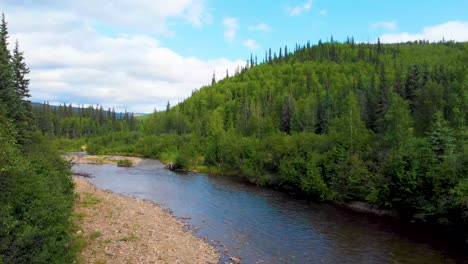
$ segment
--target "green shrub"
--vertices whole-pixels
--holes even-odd
[[[72,211],[74,198],[73,189],[73,183],[70,177],[70,169],[65,161],[61,159],[57,151],[47,142],[43,142],[43,138],[37,134],[33,136],[33,143],[20,151],[19,147],[14,144],[13,135],[1,124],[0,129],[0,152],[5,154],[0,155],[0,227],[0,262],[9,263],[72,263],[75,258],[75,253],[71,248],[73,244],[71,233],[70,216]]]
[[[123,160],[118,160],[117,162],[117,166],[122,167],[129,167],[133,166],[133,162],[131,160],[127,159],[121,159]]]

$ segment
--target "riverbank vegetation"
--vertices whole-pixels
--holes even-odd
[[[70,219],[74,200],[73,185],[70,175],[70,167],[60,156],[58,152],[41,133],[35,131],[35,122],[31,104],[28,100],[29,94],[27,75],[29,71],[17,41],[13,51],[8,50],[8,27],[3,15],[0,30],[0,263],[71,263],[75,260],[76,246],[71,236],[72,226]]]
[[[377,44],[354,43],[352,38],[341,44],[331,40],[327,43],[298,45],[292,50],[285,47],[276,52],[268,51],[261,62],[253,56],[245,66],[218,82],[214,75],[211,85],[193,91],[192,96],[176,106],[150,116],[135,130],[118,131],[87,138],[86,143],[90,153],[140,155],[174,162],[176,167],[240,175],[257,184],[299,190],[318,200],[361,201],[386,209],[398,210],[403,217],[421,221],[468,227],[468,143],[468,77],[466,65],[468,58],[468,44],[450,42],[430,43],[423,41],[395,44]]]
[[[212,85],[193,92],[191,97],[167,111],[154,114],[145,124],[140,138],[133,143],[136,151],[149,156],[168,155],[164,152],[174,153],[174,162],[186,167],[206,165],[237,173],[258,184],[279,186],[303,191],[313,198],[321,200],[362,201],[384,208],[397,210],[405,217],[421,221],[468,226],[468,173],[467,138],[468,106],[467,43],[428,43],[424,41],[400,44],[356,44],[351,39],[343,43],[330,42],[296,47],[291,54],[286,46],[275,54],[268,50],[262,64],[253,58],[233,76],[217,82],[214,75]],[[89,144],[105,146],[96,139]]]
[[[129,159],[122,159],[117,161],[117,166],[122,167],[129,167],[133,166],[133,162]]]

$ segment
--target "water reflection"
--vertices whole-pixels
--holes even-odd
[[[392,231],[391,224],[375,218],[352,213],[329,205],[312,203],[293,199],[285,194],[272,190],[249,185],[227,177],[214,177],[203,174],[176,174],[165,169],[160,162],[153,160],[146,160],[132,168],[123,168],[112,165],[94,165],[76,164],[73,169],[77,171],[91,173],[96,177],[90,180],[100,188],[141,198],[149,199],[170,209],[179,217],[191,217],[189,223],[200,228],[196,235],[204,236],[213,241],[218,240],[227,247],[227,254],[240,256],[245,263],[423,263],[449,263],[457,261],[449,257],[445,257],[442,252],[426,244],[405,238],[402,234]]]

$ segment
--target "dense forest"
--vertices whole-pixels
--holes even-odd
[[[132,113],[117,115],[114,110],[104,110],[102,106],[76,107],[64,105],[53,107],[46,103],[33,107],[29,99],[28,68],[17,41],[12,52],[8,48],[8,27],[3,15],[0,34],[0,263],[73,263],[75,257],[70,220],[74,197],[69,164],[61,158],[55,146],[77,148],[83,145],[93,154],[111,154],[140,155],[174,162],[175,168],[234,175],[243,177],[253,183],[301,192],[314,200],[347,202],[360,201],[385,209],[397,210],[404,219],[459,226],[467,232],[468,218],[468,43],[418,41],[398,44],[356,43],[351,37],[341,44],[333,40],[316,44],[296,45],[293,50],[285,47],[276,51],[268,50],[262,59],[253,56],[230,76],[228,71],[219,82],[214,74],[210,85],[193,91],[191,96],[177,105],[155,113],[140,122]]]
[[[317,200],[362,201],[382,208],[396,210],[404,217],[419,221],[468,226],[468,129],[468,43],[418,41],[398,44],[357,43],[351,38],[341,44],[332,40],[325,43],[298,45],[292,50],[285,47],[276,52],[267,51],[261,62],[253,56],[230,77],[228,72],[220,82],[213,76],[211,85],[193,91],[191,97],[171,108],[168,103],[167,110],[155,113],[135,132],[119,132],[86,139],[90,153],[136,154],[174,162],[176,167],[242,176],[256,184],[273,186],[300,191]]]
[[[97,105],[96,107],[90,106],[86,107],[82,106],[78,107],[73,107],[73,105],[66,105],[52,106],[46,102],[44,104],[33,104],[33,113],[36,117],[35,124],[37,128],[45,134],[52,136],[72,139],[76,138],[93,136],[106,134],[119,131],[136,131],[137,127],[137,121],[133,113],[126,112],[124,113],[116,113],[114,109],[104,110],[102,106]]]
[[[71,235],[72,227],[70,220],[74,200],[73,185],[70,176],[70,167],[61,157],[48,138],[36,131],[35,121],[31,104],[28,100],[29,92],[27,75],[29,71],[17,41],[12,53],[8,48],[8,27],[3,15],[0,30],[0,205],[0,263],[73,263],[75,256],[74,243]]]
[[[120,116],[110,109],[106,111],[101,106],[84,108],[64,105],[53,107],[46,103],[32,107],[29,101],[28,81],[26,76],[29,72],[18,44],[11,53],[8,49],[8,33],[4,18],[1,26],[0,111],[0,150],[5,154],[0,157],[0,219],[2,227],[0,235],[0,254],[2,262],[31,262],[33,254],[45,262],[52,255],[64,257],[59,262],[71,258],[68,218],[72,209],[73,187],[69,177],[70,170],[47,139],[54,138],[62,150],[78,149],[84,145],[91,154],[111,154],[140,155],[174,162],[175,168],[235,175],[257,184],[301,192],[314,200],[346,202],[361,201],[381,208],[398,211],[402,217],[412,220],[458,226],[465,229],[468,225],[468,60],[468,43],[418,41],[398,44],[357,43],[351,38],[342,43],[332,40],[316,44],[296,45],[293,49],[281,48],[276,52],[269,49],[261,60],[253,56],[230,76],[228,71],[219,82],[214,74],[210,85],[193,91],[191,96],[177,105],[155,113],[139,122],[130,112]]]

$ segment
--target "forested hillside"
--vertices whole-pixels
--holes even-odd
[[[33,109],[34,116],[37,116],[35,124],[40,131],[51,136],[68,138],[70,139],[100,135],[120,131],[136,131],[137,125],[137,121],[133,113],[126,112],[124,113],[116,113],[114,109],[104,110],[102,106],[75,107],[65,104],[57,106],[52,106],[47,102],[42,104],[34,104]]]
[[[35,125],[46,135],[72,139],[73,148],[87,144],[90,154],[136,154],[174,162],[176,168],[201,170],[242,176],[254,183],[301,191],[313,199],[343,201],[363,201],[383,208],[398,210],[403,217],[446,224],[466,224],[468,220],[468,129],[468,44],[451,42],[430,43],[423,41],[395,44],[375,44],[355,43],[352,38],[343,43],[333,42],[298,45],[292,50],[285,47],[275,52],[269,50],[261,60],[253,56],[230,77],[227,71],[219,83],[214,74],[211,85],[194,91],[190,97],[180,104],[146,118],[143,124],[138,124],[131,113],[117,119],[114,110],[103,111],[102,107],[73,110],[72,106],[65,105],[53,108],[46,104],[34,108]],[[61,146],[71,142],[62,140]]]
[[[261,63],[253,57],[233,75],[218,82],[213,75],[212,85],[194,91],[191,97],[176,106],[155,114],[146,121],[142,132],[126,134],[121,133],[95,138],[89,141],[90,151],[97,153],[136,153],[175,162],[176,167],[211,171],[240,175],[257,184],[279,186],[303,191],[311,197],[319,200],[362,201],[385,208],[398,210],[402,215],[420,220],[449,224],[466,224],[468,220],[468,159],[467,153],[468,89],[468,44],[450,42],[430,43],[423,41],[398,44],[357,44],[351,39],[343,43],[329,42],[295,47],[293,51],[285,47],[276,52],[268,51]]]
[[[29,71],[17,41],[12,54],[8,49],[8,35],[7,24],[3,15],[0,30],[0,263],[73,263],[75,258],[72,245],[70,216],[72,209],[74,197],[69,165],[62,159],[54,148],[51,140],[47,140],[41,133],[35,131],[35,122],[32,110],[31,104],[28,100],[29,92],[27,75]]]

